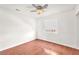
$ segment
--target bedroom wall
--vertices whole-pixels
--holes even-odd
[[[79,47],[79,14],[77,17],[77,47]]]
[[[50,15],[45,17],[37,18],[37,38],[43,39],[47,40],[46,39],[49,41],[55,42],[61,44],[76,48],[79,48],[78,44],[77,43],[77,34],[75,33],[77,33],[76,29],[77,29],[76,25],[77,26],[76,22],[77,24],[77,20],[73,10],[68,10],[70,11],[67,11],[55,14]],[[55,20],[57,21],[56,25],[57,23],[56,27],[57,25],[57,33],[49,32],[45,31],[45,29],[44,24],[45,26],[44,22],[47,20],[50,20],[48,21],[52,20],[52,23],[54,19]],[[49,27],[48,25],[47,27]]]
[[[33,19],[27,16],[26,18],[26,15],[15,12],[7,8],[1,8],[0,6],[0,51],[6,49],[19,45],[30,41],[35,39],[35,19]]]

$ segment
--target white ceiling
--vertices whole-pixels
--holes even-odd
[[[30,4],[8,4],[6,5],[5,3],[4,5],[0,5],[0,8],[5,8],[7,10],[11,10],[9,11],[15,12],[26,15],[26,16],[33,17],[39,17],[39,14],[38,16],[35,12],[31,12],[29,11],[36,9]],[[44,13],[40,15],[41,16],[46,16],[50,14],[61,12],[70,10],[74,8],[76,6],[73,4],[49,4],[48,7]],[[16,9],[19,9],[21,11],[16,11]]]

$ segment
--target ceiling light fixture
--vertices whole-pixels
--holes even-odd
[[[37,9],[30,11],[33,12],[37,12],[38,15],[39,13],[39,15],[43,13],[48,6],[48,4],[40,5],[42,4],[33,4],[31,5]]]

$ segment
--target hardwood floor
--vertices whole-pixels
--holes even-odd
[[[34,41],[30,41],[32,42],[25,43],[21,45],[8,49],[0,52],[1,55],[45,55],[46,54],[42,48]]]
[[[38,39],[34,40],[30,42],[25,43],[15,47],[11,48],[5,50],[0,52],[0,55],[51,55],[49,54],[55,55],[53,54],[57,55],[55,54],[60,55],[79,55],[79,50],[74,48],[69,47],[62,45],[51,42],[46,41]],[[46,49],[46,50],[45,51],[45,49]]]

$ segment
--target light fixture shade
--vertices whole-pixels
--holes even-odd
[[[45,10],[48,6],[48,4],[40,5],[42,4],[31,4],[36,8],[35,12],[36,10],[36,13],[40,15],[41,14],[44,12],[44,8]]]

